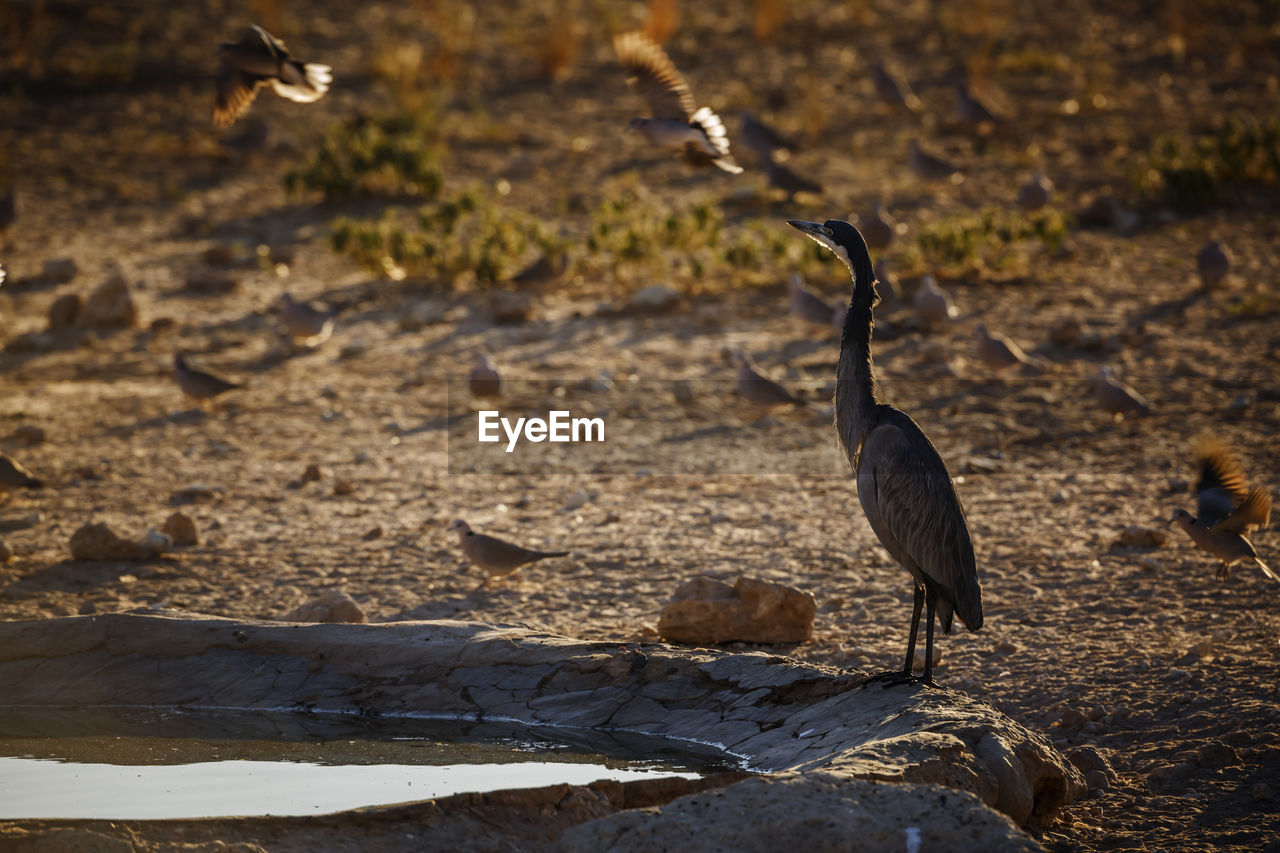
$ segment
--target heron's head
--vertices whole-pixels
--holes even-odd
[[[850,270],[856,280],[870,284],[874,281],[874,274],[866,242],[859,230],[847,221],[830,219],[823,223],[794,220],[787,220],[788,224],[800,231],[821,245],[831,250]]]

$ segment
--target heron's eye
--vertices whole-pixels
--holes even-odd
[[[823,226],[822,230],[825,235],[829,237],[834,237],[833,230],[825,226]]]

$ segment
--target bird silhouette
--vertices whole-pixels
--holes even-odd
[[[849,268],[854,287],[846,317],[836,374],[835,415],[837,436],[856,475],[859,499],[873,531],[886,550],[912,577],[914,589],[913,616],[904,668],[887,675],[891,681],[911,681],[921,610],[926,609],[926,644],[922,683],[933,684],[934,619],[949,634],[956,615],[971,632],[982,628],[983,616],[975,556],[967,521],[947,468],[930,439],[909,415],[878,400],[871,354],[873,309],[877,302],[874,271],[865,240],[854,226],[838,219],[821,223],[793,220],[788,223],[833,252]]]
[[[780,384],[760,373],[752,363],[748,355],[739,349],[731,353],[735,366],[735,383],[739,394],[754,405],[767,409],[782,405],[804,406],[805,401],[797,397]]]
[[[1047,205],[1052,193],[1053,183],[1041,172],[1036,172],[1027,182],[1020,187],[1017,196],[1017,204],[1024,212],[1031,213],[1042,209]]]
[[[486,587],[491,578],[508,576],[529,563],[555,557],[566,556],[569,552],[543,552],[527,549],[487,535],[474,532],[465,521],[458,519],[449,524],[449,530],[458,533],[461,548],[470,563],[485,572],[486,576],[479,586]]]
[[[806,287],[802,276],[794,273],[788,281],[788,306],[791,314],[796,317],[812,324],[827,327],[831,325],[834,311],[834,307],[823,298]]]
[[[1230,272],[1230,256],[1220,241],[1215,239],[1207,242],[1199,251],[1196,256],[1197,270],[1203,286],[1207,290],[1212,290],[1218,287]]]
[[[888,68],[880,61],[873,65],[871,73],[874,91],[878,101],[884,106],[890,109],[904,109],[913,113],[920,113],[922,106],[920,101],[904,78]]]
[[[211,400],[224,393],[241,388],[242,385],[228,381],[209,373],[191,367],[182,352],[174,355],[174,378],[181,391],[188,397],[201,402]]]
[[[643,32],[635,31],[617,36],[614,41],[615,50],[621,63],[633,76],[633,80],[649,104],[652,118],[631,118],[629,129],[640,134],[654,145],[673,151],[695,166],[715,166],[729,173],[737,174],[743,171],[730,153],[728,137],[722,120],[708,107],[698,108],[690,90],[683,77],[663,49]]]
[[[260,87],[269,84],[281,96],[296,102],[312,102],[323,96],[332,82],[331,69],[326,65],[299,62],[291,58],[283,42],[256,25],[250,25],[243,32],[239,40],[220,44],[218,50],[220,65],[216,81],[214,120],[217,125],[227,128],[250,106]]]
[[[958,316],[958,310],[952,302],[947,292],[940,288],[933,276],[926,274],[921,280],[913,300],[913,304],[920,319],[929,327],[934,327],[944,323]]]
[[[501,379],[499,373],[488,355],[482,353],[477,364],[473,366],[469,374],[469,390],[472,396],[477,398],[498,397],[501,391]]]
[[[288,292],[281,295],[279,315],[291,343],[309,348],[318,346],[331,336],[335,320],[330,312],[320,310],[306,303],[295,300]]]
[[[945,180],[958,173],[958,169],[955,165],[944,159],[921,148],[917,139],[909,140],[908,163],[911,169],[924,180],[933,182]]]
[[[1116,377],[1112,368],[1104,364],[1092,382],[1093,393],[1100,407],[1117,421],[1128,415],[1146,414],[1151,409],[1148,401],[1136,390]]]
[[[6,454],[0,453],[0,493],[13,491],[18,488],[34,489],[43,487],[44,483],[22,464]]]
[[[1269,521],[1271,498],[1268,492],[1259,486],[1249,490],[1238,454],[1228,445],[1216,437],[1201,439],[1196,449],[1200,472],[1194,491],[1197,503],[1196,517],[1182,509],[1175,510],[1170,521],[1179,525],[1200,549],[1219,559],[1216,575],[1219,579],[1227,579],[1232,563],[1245,559],[1255,562],[1266,576],[1274,580],[1280,578],[1258,555],[1254,547],[1244,535],[1255,529],[1266,527]]]

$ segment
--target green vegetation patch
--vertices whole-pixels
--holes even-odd
[[[996,207],[988,207],[978,212],[958,214],[921,225],[916,236],[916,245],[926,265],[932,268],[944,268],[965,270],[1004,269],[1014,266],[1025,257],[1029,241],[1036,241],[1051,251],[1058,249],[1066,238],[1070,223],[1064,214],[1055,209],[1047,208],[1028,215]]]
[[[367,194],[387,194],[434,198],[444,186],[434,111],[424,110],[416,112],[397,112],[374,116],[359,116],[330,126],[318,148],[309,155],[305,163],[285,174],[285,185],[288,192],[320,191],[327,200]]]
[[[1149,200],[1184,208],[1196,208],[1216,204],[1223,188],[1228,185],[1257,184],[1271,187],[1280,184],[1280,117],[1259,118],[1247,113],[1234,113],[1221,118],[1211,132],[1195,137],[1164,134],[1154,140],[1146,153],[1137,157],[1130,170],[1130,180],[1136,190]]]

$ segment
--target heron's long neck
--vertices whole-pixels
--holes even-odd
[[[853,293],[843,328],[835,394],[835,415],[838,437],[851,461],[856,464],[863,440],[872,426],[877,402],[870,345],[872,330],[872,310],[875,299],[874,276],[871,264],[867,261],[852,267],[854,283]]]

